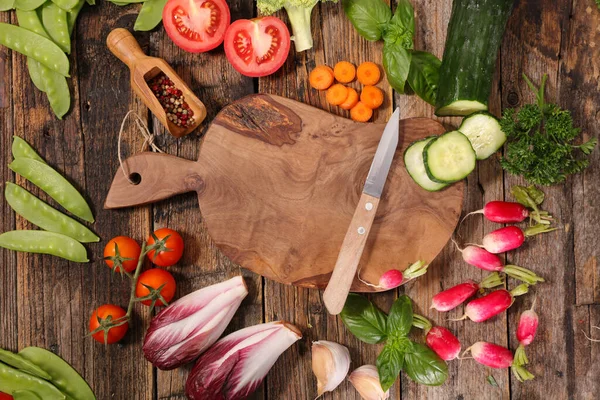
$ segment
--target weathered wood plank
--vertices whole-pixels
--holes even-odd
[[[176,277],[178,285],[177,297],[242,273],[249,288],[249,294],[236,314],[225,334],[249,326],[261,323],[263,319],[262,300],[263,287],[261,277],[241,268],[233,263],[218,250],[212,241],[198,209],[198,199],[195,192],[154,205],[154,229],[167,226],[182,233],[186,245],[183,260],[170,270]],[[190,54],[180,49],[171,42],[162,28],[151,34],[148,54],[164,58],[175,70],[207,107],[208,114],[204,124],[197,130],[188,136],[179,140],[168,134],[156,118],[152,118],[153,131],[159,135],[157,142],[164,151],[191,160],[197,160],[200,147],[199,140],[219,110],[232,101],[254,92],[254,84],[252,79],[240,75],[227,61],[222,46],[208,53],[199,54]],[[157,371],[157,379],[158,399],[185,399],[185,383],[192,365],[172,371]],[[253,2],[246,0],[237,0],[228,3],[232,13],[232,20],[251,17],[254,9]],[[254,400],[264,398],[264,390],[260,388],[253,396]]]
[[[524,385],[511,377],[511,393],[514,398],[541,398],[551,392],[555,398],[567,398],[573,395],[573,389],[577,378],[572,367],[573,360],[572,313],[575,300],[572,230],[568,228],[572,219],[572,202],[569,182],[564,185],[544,189],[547,199],[543,207],[555,216],[561,227],[558,231],[529,239],[523,247],[509,254],[509,262],[531,269],[546,278],[547,282],[532,288],[533,293],[516,301],[509,313],[509,340],[513,349],[517,346],[515,335],[518,315],[530,306],[534,296],[537,296],[540,324],[535,345],[529,351],[531,364],[529,369],[538,378]],[[537,0],[519,1],[509,22],[502,50],[502,89],[503,107],[517,107],[534,101],[534,97],[521,77],[524,72],[538,85],[544,73],[548,73],[547,100],[562,103],[562,98],[557,97],[561,44],[567,37],[571,2],[566,0],[551,3]],[[505,174],[505,191],[515,184],[523,184],[522,179]]]
[[[600,365],[598,362],[600,355],[600,343],[587,340],[586,335],[595,340],[600,339],[600,329],[594,328],[600,326],[600,307],[597,305],[584,305],[574,307],[572,325],[573,331],[568,333],[572,336],[574,343],[574,357],[576,361],[574,364],[574,373],[576,377],[576,382],[571,385],[575,391],[571,395],[572,398],[581,399],[596,399],[598,396],[598,376],[600,376]],[[533,346],[532,352],[536,350]]]
[[[126,307],[129,299],[130,287],[129,281],[112,274],[101,259],[103,245],[111,238],[118,235],[130,236],[139,241],[146,239],[151,226],[151,219],[149,208],[121,211],[102,210],[102,206],[111,181],[110,176],[118,169],[117,150],[118,133],[123,117],[130,108],[145,116],[146,109],[130,90],[128,69],[108,51],[104,41],[111,30],[133,21],[137,13],[134,9],[117,7],[107,2],[100,2],[96,6],[84,8],[78,25],[76,46],[81,118],[81,133],[85,141],[85,176],[88,194],[93,204],[97,222],[94,227],[102,238],[101,244],[91,246],[94,263],[88,267],[80,281],[84,290],[81,301],[84,315],[73,320],[72,327],[81,337],[85,331],[81,324],[85,324],[94,309],[102,304],[111,303]],[[88,338],[83,343],[80,356],[85,362],[82,372],[95,391],[98,398],[153,399],[154,387],[152,367],[143,357],[141,343],[150,316],[147,307],[137,304],[129,332],[122,343],[106,347]],[[125,140],[124,153],[129,154],[140,150],[143,139],[132,123],[123,132]]]
[[[374,364],[381,347],[364,344],[349,334],[339,318],[329,316],[323,304],[321,292],[282,285],[265,280],[265,317],[267,321],[286,319],[296,324],[302,329],[304,337],[281,357],[269,375],[267,382],[267,393],[269,398],[290,400],[316,398],[316,380],[311,369],[311,342],[318,340],[329,340],[341,343],[349,348],[352,361],[351,370],[365,364]],[[357,65],[365,61],[373,61],[381,66],[382,54],[382,43],[373,43],[361,38],[344,15],[341,4],[323,3],[314,8],[312,19],[314,49],[301,53],[295,53],[293,44],[288,60],[281,70],[269,77],[259,79],[259,92],[278,94],[348,117],[349,113],[326,102],[324,91],[320,92],[310,88],[307,76],[316,65],[326,64],[332,67],[339,61],[346,60]],[[383,77],[378,86],[385,92],[385,102],[381,109],[375,112],[374,121],[385,122],[392,111],[392,89]],[[349,382],[345,381],[333,393],[324,395],[322,399],[361,399]],[[369,297],[387,313],[397,295],[394,290]],[[399,380],[391,390],[391,398],[399,398]],[[360,90],[360,84],[354,81],[350,86]],[[279,18],[287,20],[285,13],[278,13]]]

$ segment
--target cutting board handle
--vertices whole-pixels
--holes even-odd
[[[152,203],[183,193],[200,190],[205,183],[198,173],[198,163],[170,155],[150,152],[143,152],[126,159],[123,163],[123,169],[119,168],[115,175],[104,205],[105,209],[121,208]]]
[[[134,36],[127,30],[123,28],[118,28],[111,31],[108,36],[106,42],[110,51],[131,69],[133,69],[135,64],[139,59],[148,57],[142,50]]]

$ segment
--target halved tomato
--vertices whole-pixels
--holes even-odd
[[[279,69],[286,61],[290,48],[290,34],[286,25],[278,18],[271,16],[249,20],[244,19],[235,21],[228,29],[225,36],[225,52],[229,61],[237,71],[246,76],[253,77],[260,77],[270,75]]]
[[[227,29],[230,24],[230,10],[225,0],[169,0],[163,10],[163,24],[168,35],[175,44],[186,51],[195,53],[204,52],[214,49],[222,43]]]

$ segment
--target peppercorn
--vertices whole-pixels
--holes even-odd
[[[165,111],[167,119],[179,127],[186,128],[194,124],[195,120],[193,116],[194,114],[185,100],[183,93],[180,89],[176,88],[173,82],[163,73],[161,73],[149,81],[148,85]]]

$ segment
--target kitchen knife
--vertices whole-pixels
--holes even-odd
[[[332,275],[324,292],[323,299],[329,313],[335,315],[341,312],[353,281],[372,225],[374,220],[380,199],[399,141],[399,109],[397,108],[385,127],[368,174],[360,199],[341,247]]]

